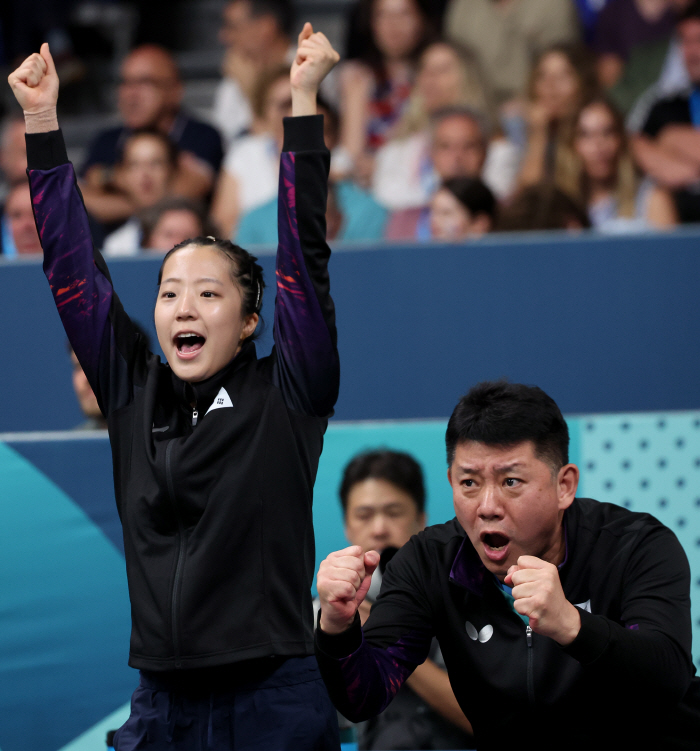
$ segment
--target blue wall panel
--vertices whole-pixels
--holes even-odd
[[[336,253],[331,262],[332,290],[337,306],[343,383],[335,417],[345,420],[447,417],[460,395],[479,380],[504,376],[544,387],[569,414],[600,412],[699,408],[700,336],[698,233],[679,233],[618,239],[553,237],[506,243],[498,236],[464,246],[385,246],[371,249],[346,248]],[[0,264],[0,296],[9,314],[3,343],[6,363],[0,371],[0,387],[11,396],[0,412],[0,431],[68,429],[81,421],[71,388],[65,341],[46,283],[37,263]],[[158,258],[111,261],[112,275],[128,312],[151,328]],[[274,289],[268,289],[263,314],[269,325],[260,350],[269,351]],[[267,282],[274,280],[272,255],[262,257]]]

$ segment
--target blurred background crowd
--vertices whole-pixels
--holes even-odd
[[[276,243],[276,193],[283,118],[292,108],[288,72],[299,28],[307,18],[339,48],[344,59],[324,85],[321,110],[326,116],[326,140],[332,155],[327,221],[329,241],[464,241],[490,232],[559,229],[622,233],[654,230],[700,220],[700,0],[152,0],[137,2],[102,0],[4,0],[0,9],[0,64],[6,72],[48,40],[62,81],[59,116],[92,222],[96,243],[110,256],[167,250],[182,239],[203,234],[226,236],[244,246]],[[0,101],[1,247],[5,256],[40,252],[29,200],[22,120],[7,86]]]

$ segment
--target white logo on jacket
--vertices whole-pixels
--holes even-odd
[[[466,631],[470,639],[474,641],[478,640],[481,643],[485,643],[489,641],[493,634],[494,629],[492,625],[488,624],[481,629],[481,631],[477,631],[476,627],[469,621],[466,621],[465,628],[466,626]]]
[[[230,408],[234,407],[233,406],[232,402],[226,390],[222,387],[215,398],[205,415],[212,411],[216,409]]]

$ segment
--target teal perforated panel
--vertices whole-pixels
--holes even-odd
[[[649,413],[591,416],[581,418],[579,429],[581,482],[578,495],[618,504],[634,510],[650,513],[675,532],[689,557],[692,578],[691,591],[693,626],[693,653],[696,664],[700,669],[700,411],[668,413]]]

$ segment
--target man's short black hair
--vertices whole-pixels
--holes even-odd
[[[538,387],[510,383],[506,381],[483,382],[475,386],[459,401],[450,418],[446,433],[446,442],[448,466],[452,465],[457,444],[472,441],[493,446],[513,446],[526,441],[533,441],[536,456],[557,471],[568,462],[569,434],[567,425],[555,401]]]
[[[679,15],[677,22],[677,25],[689,20],[700,20],[700,0],[693,0]]]
[[[383,480],[394,485],[408,494],[415,503],[418,513],[423,513],[425,508],[425,493],[423,475],[421,468],[417,461],[407,453],[384,449],[369,451],[358,455],[351,460],[344,471],[339,493],[344,514],[347,514],[348,497],[350,492],[355,485],[369,479]]]
[[[486,184],[478,178],[462,177],[457,177],[444,180],[442,187],[450,192],[468,211],[473,218],[482,213],[494,220],[496,216],[497,206],[496,198]]]

